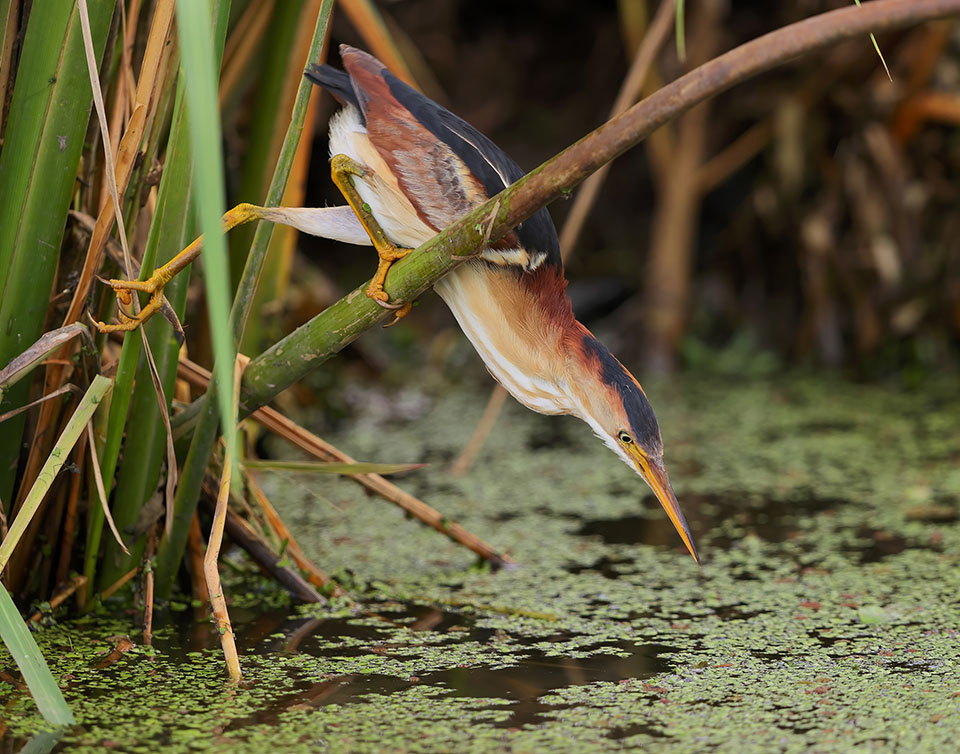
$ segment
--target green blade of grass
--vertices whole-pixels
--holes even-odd
[[[2,571],[53,481],[68,459],[72,449],[103,398],[113,387],[113,381],[101,375],[97,375],[87,390],[57,441],[35,482],[25,499],[5,538],[0,545],[0,573]]]
[[[205,238],[204,281],[214,354],[214,378],[219,386],[217,393],[227,457],[235,458],[236,422],[232,416],[233,394],[232,372],[236,354],[236,345],[231,333],[229,309],[229,268],[221,219],[226,210],[217,90],[217,74],[221,52],[214,53],[210,40],[214,38],[209,4],[188,0],[177,0],[177,16],[185,81],[185,95],[189,111],[188,125],[193,155],[194,199],[199,227]]]
[[[249,459],[242,462],[243,466],[249,469],[253,469],[350,475],[355,474],[374,474],[385,475],[397,473],[423,468],[428,464],[399,464],[369,463],[359,462],[355,463],[257,460]]]
[[[680,61],[686,61],[685,32],[685,16],[684,12],[685,0],[677,0],[675,10],[676,16],[675,21],[676,43],[677,54]]]
[[[0,636],[17,665],[44,719],[54,725],[74,725],[75,719],[41,653],[7,590],[0,585]]]
[[[891,73],[887,65],[874,34],[870,32],[869,36],[879,58],[890,81],[893,81]],[[861,6],[860,0],[854,0],[855,4],[859,7]]]
[[[202,400],[198,421],[183,468],[175,502],[174,524],[170,535],[164,539],[157,556],[156,581],[157,595],[167,597],[172,589],[175,574],[183,555],[190,523],[198,502],[204,473],[217,435],[217,414],[214,401],[218,384],[215,380]],[[263,265],[272,232],[272,224],[261,222],[257,227],[231,311],[232,332],[236,342],[241,337],[251,310],[256,290],[256,283]],[[304,78],[300,85],[288,128],[265,202],[265,206],[276,206],[282,198],[302,131],[312,87]],[[333,7],[333,0],[324,0],[317,18],[309,53],[310,60],[318,59]]]

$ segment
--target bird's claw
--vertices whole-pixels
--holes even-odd
[[[112,288],[117,298],[119,323],[109,324],[91,319],[97,330],[102,333],[123,332],[131,332],[139,327],[160,308],[163,300],[163,285],[158,283],[151,278],[145,281],[135,280],[106,279],[96,275],[100,282]],[[151,295],[148,303],[139,313],[130,311],[133,304],[133,291],[140,291]]]
[[[393,304],[388,302],[388,296],[382,299],[375,296],[371,296],[375,303],[385,309],[392,310],[399,310],[403,308],[409,304]]]
[[[406,302],[408,303],[395,307],[385,307],[388,308],[396,308],[397,310],[394,315],[393,319],[389,322],[383,325],[384,329],[392,327],[398,323],[401,319],[407,315],[413,306],[413,302]]]

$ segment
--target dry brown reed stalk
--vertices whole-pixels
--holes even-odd
[[[226,521],[230,491],[232,471],[237,462],[234,444],[227,443],[217,500],[203,566],[204,573],[214,619],[219,633],[229,678],[234,682],[239,682],[242,676],[233,630],[231,625],[218,569],[218,560]],[[234,367],[234,385],[232,415],[236,416],[240,382],[243,369],[241,360],[237,358]]]
[[[188,534],[187,551],[188,570],[190,575],[193,597],[203,603],[209,603],[209,594],[203,574],[203,557],[205,548],[198,516],[194,513]]]
[[[135,577],[139,570],[139,565],[130,570],[110,585],[100,593],[101,600],[106,600],[120,589],[133,578]],[[82,596],[84,592],[80,591],[78,595]]]
[[[670,168],[662,174],[657,193],[646,271],[643,276],[642,319],[644,330],[644,365],[647,370],[660,373],[673,371],[676,345],[683,332],[689,297],[694,243],[703,194],[699,190],[698,171],[705,158],[711,101],[705,101],[692,108],[676,121],[676,146]],[[720,42],[720,23],[727,6],[721,0],[712,0],[701,4],[694,18],[688,39],[688,59],[693,69],[713,59]]]
[[[123,125],[128,120],[131,113],[131,104],[135,96],[135,86],[131,52],[136,38],[140,13],[140,0],[132,0],[128,13],[125,5],[120,3],[121,26],[120,61],[113,96],[113,106],[109,121],[110,145],[111,154],[118,154]],[[110,200],[109,188],[107,182],[101,182],[100,193],[97,209],[100,213]]]
[[[155,524],[149,533],[144,557],[144,616],[143,643],[149,646],[152,642],[152,625],[154,609],[154,575],[151,561],[155,552],[157,535],[157,528]]]
[[[417,498],[407,493],[378,474],[353,474],[347,476],[360,484],[370,491],[397,505],[416,519],[442,533],[498,567],[509,567],[516,564],[509,556],[498,552],[486,542]],[[354,459],[273,409],[265,405],[252,413],[250,417],[258,423],[283,437],[306,452],[322,460],[355,463]],[[178,369],[180,377],[201,388],[209,384],[210,372],[189,360],[181,360]]]
[[[621,85],[608,119],[618,116],[638,101],[657,54],[669,37],[674,19],[675,0],[662,0],[636,53],[626,76]],[[584,223],[598,196],[609,170],[609,162],[585,180],[580,186],[564,224],[560,237],[561,252],[565,261],[572,254],[583,228]]]
[[[56,583],[64,583],[68,577],[73,544],[75,539],[80,489],[85,478],[83,472],[87,447],[86,436],[82,436],[78,444],[76,455],[76,463],[81,472],[74,474],[71,480],[69,496],[63,522],[58,565],[56,575]]]

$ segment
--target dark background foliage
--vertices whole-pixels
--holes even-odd
[[[954,176],[960,162],[960,144],[954,124],[924,118],[922,100],[930,94],[955,98],[960,75],[960,40],[949,21],[879,39],[894,79],[890,83],[868,37],[778,70],[728,93],[709,105],[699,133],[675,125],[661,171],[671,172],[678,153],[698,138],[713,186],[694,195],[689,212],[663,206],[665,176],[653,167],[649,144],[635,149],[617,160],[567,266],[575,307],[585,321],[606,331],[625,360],[655,369],[716,365],[718,348],[748,357],[762,351],[775,355],[777,362],[847,368],[860,375],[919,374],[956,364],[960,316],[960,257]],[[459,2],[411,0],[384,4],[387,19],[413,54],[414,71],[427,93],[485,132],[526,168],[530,169],[604,122],[636,46],[628,2]],[[690,3],[686,12],[688,64],[679,62],[672,38],[658,59],[659,80],[672,80],[692,63],[789,23],[845,3],[809,1],[771,6],[767,3]],[[658,211],[666,224],[690,226],[691,269],[677,271],[689,284],[679,299],[665,303],[675,322],[662,338],[649,324],[659,285],[651,276],[650,245]],[[369,259],[355,250],[304,238],[300,248],[346,287],[362,276]],[[325,127],[319,128],[306,203],[339,203],[325,171]],[[334,24],[331,61],[338,43],[363,44],[343,16]],[[433,326],[453,324],[430,297]],[[560,228],[570,203],[556,202],[550,210]],[[747,160],[726,149],[740,138],[750,148]],[[668,246],[662,251],[667,265],[683,251]],[[732,168],[709,160],[733,156]]]

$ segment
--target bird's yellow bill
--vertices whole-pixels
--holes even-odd
[[[635,462],[642,476],[652,489],[677,531],[689,552],[699,565],[700,560],[687,523],[669,481],[665,467],[646,458],[642,458],[638,455]]]

